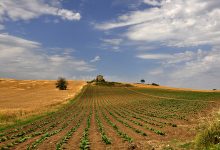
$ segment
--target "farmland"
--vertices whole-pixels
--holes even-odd
[[[134,87],[114,87],[87,85],[77,97],[64,107],[60,109],[56,112],[24,125],[7,129],[0,132],[0,149],[58,149],[95,149],[93,150],[110,149],[161,149],[171,147],[178,149],[184,149],[183,145],[191,142],[194,138],[198,129],[198,125],[201,121],[201,118],[205,118],[216,109],[219,109],[220,99],[220,92],[204,92],[178,91],[163,89],[140,88]]]
[[[13,123],[20,119],[22,120],[30,117],[34,115],[37,115],[54,110],[64,104],[68,102],[68,100],[78,93],[79,93],[81,88],[85,85],[85,81],[69,81],[69,86],[68,90],[63,91],[59,91],[55,86],[56,80],[26,80],[4,79],[0,79],[0,126]]]

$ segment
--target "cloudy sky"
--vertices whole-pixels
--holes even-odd
[[[179,87],[197,88],[204,89],[220,88],[220,0],[106,0],[0,0],[0,78],[35,79],[55,79],[59,76],[63,76],[70,79],[90,79],[99,74],[103,74],[108,80],[136,82],[143,78],[149,83],[154,82],[164,85]]]

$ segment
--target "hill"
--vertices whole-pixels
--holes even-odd
[[[36,114],[41,114],[39,113],[50,111],[55,108],[61,104],[68,102],[68,99],[72,98],[78,93],[79,93],[82,88],[86,83],[83,81],[68,81],[69,85],[67,90],[61,91],[55,88],[56,80],[24,80],[4,79],[0,79],[0,118],[1,124],[10,123],[15,121],[18,119],[23,119]]]

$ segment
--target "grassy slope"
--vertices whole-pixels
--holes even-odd
[[[132,88],[135,89],[137,91],[157,96],[174,98],[183,99],[194,100],[209,101],[216,100],[220,100],[220,92],[205,92],[189,91],[173,90],[165,89],[161,88]]]

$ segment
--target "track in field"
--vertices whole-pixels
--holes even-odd
[[[195,100],[183,100],[174,98],[170,99],[168,97],[148,96],[139,92],[125,88],[116,88],[96,86],[87,86],[80,96],[70,104],[55,113],[23,126],[9,129],[0,133],[0,149],[17,149],[19,150],[26,149],[30,150],[35,149],[43,149],[47,150],[58,149],[91,149],[95,150],[110,149],[150,149],[155,148],[159,149],[174,139],[178,141],[185,141],[193,138],[195,134],[194,125],[198,123],[197,119],[192,120],[191,118],[195,118],[213,104]]]

